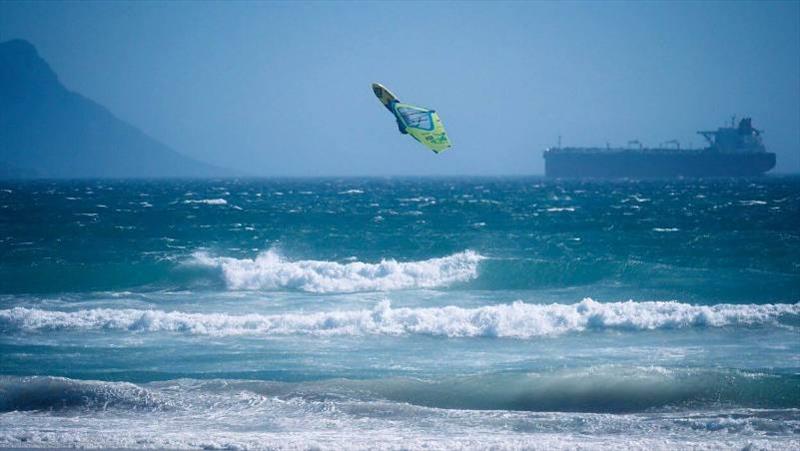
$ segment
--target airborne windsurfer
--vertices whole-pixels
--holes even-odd
[[[403,134],[408,134],[437,154],[451,147],[451,143],[436,111],[402,103],[387,89],[378,83],[373,83],[372,88],[374,93],[385,107],[392,113],[396,120],[399,131]]]

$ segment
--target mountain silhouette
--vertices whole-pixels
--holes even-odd
[[[38,54],[34,46],[25,40],[12,40],[0,43],[0,178],[47,178],[202,177],[232,175],[230,171],[194,160],[179,153],[114,115],[101,105],[64,87],[53,70]]]

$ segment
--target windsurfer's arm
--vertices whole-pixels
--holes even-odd
[[[398,117],[396,117],[396,121],[398,126],[399,131],[403,134],[408,134],[406,128]]]

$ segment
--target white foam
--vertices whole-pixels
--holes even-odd
[[[668,418],[660,421],[624,417],[619,419],[605,416],[573,415],[558,419],[540,414],[525,416],[501,413],[435,411],[422,411],[421,427],[410,420],[377,420],[358,413],[355,420],[347,416],[312,412],[301,412],[285,420],[268,417],[273,424],[289,423],[294,429],[266,432],[228,426],[227,415],[214,420],[190,421],[173,417],[164,418],[145,415],[116,421],[94,417],[65,420],[51,417],[40,419],[28,414],[15,414],[12,418],[25,423],[29,428],[0,424],[0,446],[13,448],[154,449],[268,450],[350,450],[389,451],[422,449],[432,451],[491,449],[501,451],[606,450],[670,451],[678,449],[689,449],[701,451],[726,449],[747,450],[778,450],[797,449],[799,442],[790,435],[728,433],[724,430],[711,434],[705,430],[698,431],[685,427],[675,432]],[[554,432],[546,431],[549,425],[565,423],[569,418],[574,425],[589,425],[576,431],[560,427]],[[544,431],[526,432],[525,427],[542,422]],[[589,427],[609,423],[597,432],[585,432]],[[401,409],[390,405],[391,410],[383,415],[389,415]],[[648,433],[642,432],[644,425],[653,425]],[[327,407],[335,412],[337,405]],[[431,430],[433,425],[444,430]],[[490,421],[492,428],[483,426]]]
[[[748,206],[766,205],[767,203],[766,201],[758,200],[744,200],[739,202],[741,204],[739,205]]]
[[[545,210],[548,212],[573,212],[575,211],[575,207],[552,207]]]
[[[285,259],[275,250],[260,253],[255,259],[240,259],[225,257],[214,257],[204,252],[195,253],[190,263],[220,270],[228,287],[237,290],[261,290],[292,289],[319,293],[397,290],[415,288],[437,288],[477,278],[478,263],[485,258],[470,250],[444,257],[412,262],[399,262],[393,259],[382,260],[378,263],[351,262],[343,264],[331,261],[304,260],[292,261]]]
[[[747,305],[721,304],[710,306],[698,306],[676,302],[624,302],[600,303],[588,298],[577,304],[555,304],[543,305],[518,302],[473,308],[451,306],[431,308],[392,308],[389,301],[383,301],[371,309],[310,313],[232,315],[221,313],[187,313],[175,311],[124,309],[90,309],[67,312],[17,307],[0,311],[0,329],[13,329],[29,331],[70,330],[113,330],[155,332],[173,332],[218,336],[241,335],[283,336],[290,335],[354,335],[426,335],[452,337],[498,337],[524,339],[595,330],[613,330],[634,331],[704,327],[722,327],[778,325],[780,317],[785,315],[800,316],[800,304],[781,304]]]
[[[436,199],[432,197],[426,196],[416,196],[418,197],[406,198],[398,198],[397,200],[400,202],[406,203],[410,202],[423,203],[435,203]]]
[[[196,204],[217,205],[227,205],[227,201],[222,198],[214,198],[212,199],[187,200],[184,200],[183,204]]]

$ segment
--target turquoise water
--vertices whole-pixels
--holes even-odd
[[[769,177],[760,179],[590,182],[519,178],[333,179],[0,182],[0,446],[227,448],[615,448],[784,448],[800,446],[800,177]]]

